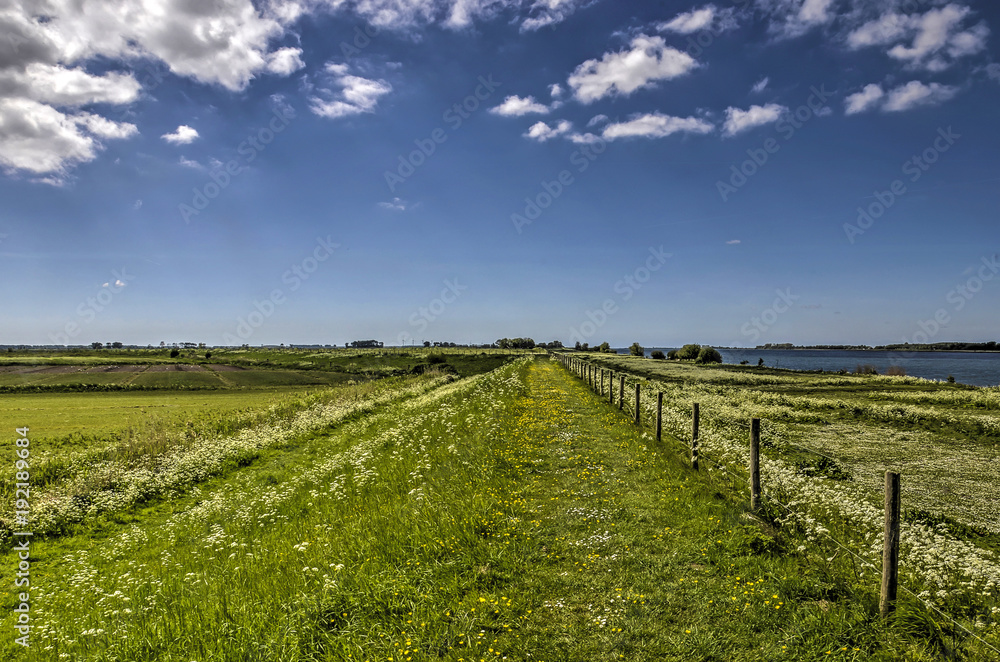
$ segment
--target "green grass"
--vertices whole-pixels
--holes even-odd
[[[902,600],[898,618],[888,625],[877,618],[876,585],[857,579],[848,561],[828,561],[829,549],[802,539],[797,529],[747,515],[743,494],[722,475],[687,468],[683,445],[669,438],[660,445],[553,362],[536,360],[453,383],[265,450],[254,462],[203,483],[184,495],[91,524],[90,532],[35,543],[32,561],[32,657],[38,660],[594,660],[940,660],[953,640],[918,603]],[[983,659],[978,643],[962,640],[953,659]],[[11,632],[12,589],[4,587],[2,629]],[[9,636],[0,642],[0,657],[22,659]],[[15,559],[7,553],[1,564],[9,574]],[[997,642],[993,625],[980,633]]]

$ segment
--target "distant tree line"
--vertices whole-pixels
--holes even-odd
[[[605,353],[611,353],[610,343],[604,342],[599,345],[596,345],[592,347],[587,343],[581,343],[577,341],[574,348],[578,351],[591,351]]]

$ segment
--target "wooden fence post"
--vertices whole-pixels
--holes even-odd
[[[691,464],[693,469],[697,471],[699,468],[699,452],[698,448],[699,428],[699,403],[693,403],[692,422]]]
[[[656,438],[657,442],[661,442],[662,420],[662,409],[663,395],[662,391],[659,391],[657,397],[656,429]]]
[[[900,473],[887,471],[885,475],[885,493],[884,504],[885,510],[883,563],[880,602],[880,613],[883,618],[887,617],[894,611],[897,594],[898,574],[898,558],[900,543]]]
[[[635,385],[635,396],[634,419],[636,425],[641,425],[640,412],[640,384],[637,382]]]
[[[751,510],[755,512],[759,509],[760,505],[761,492],[760,479],[759,456],[760,434],[760,419],[753,418],[751,422],[751,435],[749,467],[750,473],[751,501]]]
[[[609,370],[608,380],[609,402],[612,406],[614,403],[614,371]]]
[[[624,396],[625,376],[620,374],[619,381],[619,409],[623,411],[624,401]]]
[[[601,368],[600,377],[600,386],[599,393],[603,398],[604,392],[605,368]]]

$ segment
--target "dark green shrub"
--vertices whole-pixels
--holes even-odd
[[[702,364],[709,363],[722,363],[722,357],[718,350],[711,347],[706,346],[701,348],[695,361]]]
[[[654,350],[650,355],[652,359],[662,360],[666,358],[665,354],[662,351],[658,350]]]

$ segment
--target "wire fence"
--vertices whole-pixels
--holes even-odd
[[[564,354],[553,354],[570,372],[584,381],[609,404],[629,414],[635,424],[643,425],[640,389],[646,379],[623,371],[604,367]],[[860,554],[848,544],[831,535],[828,530],[820,529],[815,532],[865,567],[875,569],[882,565],[883,582],[881,599],[884,616],[894,608],[896,600],[896,588],[909,595],[997,655],[1000,660],[1000,649],[986,641],[957,619],[906,586],[894,583],[898,572],[895,558],[890,562],[887,555],[878,563]],[[754,425],[737,423],[738,428],[751,432],[750,456],[747,465],[738,467],[705,453],[704,440],[699,440],[698,429],[701,424],[699,407],[695,404],[692,423],[692,438],[689,447],[693,468],[697,469],[699,460],[705,461],[737,483],[750,483],[753,492],[752,468],[758,448],[754,448]],[[780,507],[793,518],[803,518],[809,514],[784,502],[771,490],[758,488],[758,495],[751,494],[751,503],[761,498]],[[883,543],[883,549],[894,544],[898,550],[899,541],[898,474],[896,474],[896,503],[895,542],[889,539],[890,522],[887,514],[885,530],[886,539]],[[654,421],[656,438],[661,439],[663,393],[658,391]],[[800,444],[785,441],[784,444],[837,463],[837,458]],[[886,574],[891,574],[893,578],[890,595],[886,595]],[[671,435],[683,442],[684,433]],[[628,404],[628,397],[633,390],[632,402]],[[604,390],[604,383],[608,382],[608,394]],[[630,382],[631,388],[626,388],[626,382]],[[616,390],[615,377],[619,380]]]

